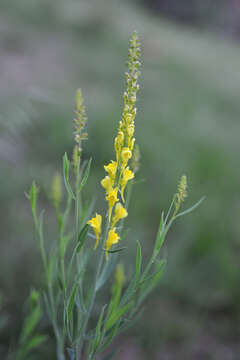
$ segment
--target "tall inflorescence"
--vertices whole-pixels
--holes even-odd
[[[85,127],[87,119],[85,107],[83,103],[83,99],[81,89],[78,89],[76,93],[76,103],[74,123],[74,136],[76,144],[74,151],[73,157],[77,156],[81,153],[82,149],[81,145],[82,141],[87,139],[87,132],[85,131]]]
[[[108,233],[105,246],[106,250],[106,258],[108,255],[108,251],[112,245],[118,243],[120,237],[116,231],[116,225],[118,221],[126,217],[128,214],[123,204],[125,203],[124,192],[128,182],[134,178],[134,171],[137,168],[130,169],[129,161],[132,157],[135,141],[134,134],[135,126],[134,122],[136,114],[136,97],[139,87],[138,82],[140,63],[140,44],[136,33],[134,32],[130,40],[128,59],[128,70],[126,73],[126,90],[123,97],[124,101],[124,104],[122,116],[119,126],[117,135],[114,141],[114,144],[116,159],[108,164],[104,166],[104,168],[107,174],[101,182],[102,185],[106,192],[106,199],[108,202],[108,219],[110,227]]]
[[[182,175],[182,176],[179,183],[178,187],[178,191],[175,196],[175,209],[174,214],[175,216],[178,212],[182,203],[185,199],[187,196],[187,179],[186,175]]]

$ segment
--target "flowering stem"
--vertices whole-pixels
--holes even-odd
[[[77,163],[76,170],[76,174],[75,193],[75,244],[77,244],[79,231],[79,206],[80,200],[79,193],[79,189],[80,175],[79,177],[80,169],[80,154],[78,153]],[[78,343],[76,346],[76,359],[78,358],[78,354],[79,352],[78,347]],[[79,317],[78,315],[78,319],[77,323],[79,323]]]
[[[81,360],[81,353],[83,345],[84,338],[88,323],[94,304],[97,292],[96,285],[101,272],[102,264],[103,266],[104,255],[104,251],[101,251],[101,252],[97,269],[96,275],[94,281],[93,293],[88,307],[87,312],[82,329],[81,336],[77,349],[76,360],[78,359],[78,353],[79,355]],[[110,226],[110,220],[108,219],[105,229],[103,240],[103,248],[104,248]]]
[[[78,159],[76,171],[76,179],[75,196],[76,196],[75,203],[75,241],[77,244],[79,229],[79,183],[80,179],[79,175],[80,169],[80,156],[78,156]]]

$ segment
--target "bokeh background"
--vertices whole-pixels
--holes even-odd
[[[38,248],[34,238],[31,214],[25,194],[34,178],[41,187],[41,205],[48,210],[49,227],[55,226],[52,208],[47,205],[51,180],[56,170],[61,170],[62,155],[66,150],[70,154],[73,146],[72,125],[75,90],[80,86],[83,91],[89,119],[87,124],[89,139],[84,145],[84,158],[94,157],[91,178],[83,196],[88,199],[97,192],[97,201],[103,205],[103,194],[98,181],[104,176],[103,165],[113,157],[113,138],[121,115],[125,65],[130,34],[136,29],[142,42],[143,60],[136,124],[136,137],[141,150],[141,168],[137,177],[146,181],[135,186],[128,221],[132,242],[139,238],[143,246],[145,257],[149,255],[157,229],[161,211],[168,208],[180,176],[185,173],[189,180],[189,196],[184,206],[190,206],[204,194],[207,198],[195,212],[179,220],[169,234],[163,254],[168,258],[168,265],[158,290],[147,300],[144,315],[137,325],[115,343],[120,349],[117,359],[196,360],[234,360],[240,357],[240,174],[240,5],[238,0],[147,0],[143,1],[81,0],[57,0],[27,1],[1,0],[0,5],[0,275],[1,308],[0,313],[0,359],[6,359],[9,347],[14,348],[23,318],[24,302],[32,287],[41,285],[42,271]],[[51,337],[42,352],[36,353],[33,359],[54,359],[54,343]],[[131,248],[127,257],[127,276],[131,276]]]

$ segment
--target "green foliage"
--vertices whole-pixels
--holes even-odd
[[[71,164],[66,153],[63,158],[63,177],[66,190],[64,211],[58,199],[63,199],[59,180],[54,179],[53,192],[55,192],[52,197],[55,207],[58,226],[58,240],[54,249],[51,253],[47,254],[44,246],[43,223],[43,211],[38,217],[37,204],[37,197],[38,189],[33,182],[29,195],[35,227],[42,257],[46,281],[46,290],[43,294],[47,312],[56,338],[56,352],[58,360],[64,360],[67,351],[71,359],[79,359],[82,355],[83,348],[87,348],[88,360],[95,359],[113,340],[118,333],[130,327],[142,313],[141,304],[147,296],[158,284],[162,276],[166,260],[159,258],[161,249],[170,227],[177,218],[192,211],[199,205],[201,201],[189,209],[179,214],[180,208],[187,194],[187,183],[186,176],[182,176],[176,193],[166,216],[162,213],[160,224],[151,256],[146,266],[143,265],[141,244],[137,241],[135,275],[124,290],[124,273],[121,265],[116,266],[118,257],[124,258],[124,251],[127,247],[116,247],[110,250],[110,246],[115,245],[120,238],[115,232],[115,223],[121,220],[121,225],[128,213],[121,203],[116,204],[113,220],[111,220],[112,209],[116,202],[115,197],[112,205],[109,199],[109,208],[103,237],[101,235],[102,217],[98,214],[89,221],[80,214],[82,207],[82,191],[89,177],[91,163],[90,159],[85,170],[85,163],[81,164],[81,158],[82,150],[77,152],[75,147]],[[133,107],[136,100],[138,70],[139,64],[139,43],[135,32],[130,42],[129,62],[128,66],[131,75],[127,74],[127,93],[125,93],[124,116],[124,126],[120,123],[120,131],[115,141],[117,158],[122,160],[119,181],[126,181],[121,176],[127,165],[128,158],[132,156],[127,144],[135,144],[132,140],[136,111]],[[109,301],[102,307],[96,322],[96,327],[91,330],[89,324],[93,309],[97,303],[99,290],[106,284],[115,270],[115,277]],[[26,320],[20,340],[21,344],[25,342],[33,331],[40,317],[40,310],[37,306]],[[33,338],[24,347],[26,353],[38,345],[45,339],[41,335]],[[112,171],[117,172],[117,162],[113,162],[104,168],[109,171],[109,175],[105,179],[111,182]],[[89,240],[92,236],[89,227],[94,230],[97,240],[94,250]],[[74,212],[74,233],[68,233],[72,211]],[[126,205],[129,204],[132,182],[128,186]],[[124,135],[130,133],[128,141],[122,149]],[[107,198],[113,191],[110,183],[110,190],[106,186]],[[78,112],[78,122],[82,127],[81,112]],[[78,147],[80,146],[78,133],[75,138]],[[95,250],[100,238],[100,245],[95,256]],[[84,126],[86,121],[85,106],[84,108]],[[132,179],[134,174],[127,167]],[[96,266],[90,263],[96,258]],[[90,213],[89,209],[85,209],[85,213]],[[74,206],[72,210],[72,200],[74,200]],[[107,254],[104,262],[104,253]],[[124,191],[119,187],[118,191]],[[109,238],[112,243],[108,244]],[[81,97],[81,107],[83,102]]]
[[[30,309],[28,314],[25,317],[19,339],[18,350],[16,354],[16,360],[25,360],[29,359],[29,356],[32,352],[37,350],[43,342],[47,341],[47,336],[39,333],[36,328],[38,326],[42,316],[42,310],[40,306],[39,299],[39,293],[35,290],[33,290],[30,295],[29,300]]]

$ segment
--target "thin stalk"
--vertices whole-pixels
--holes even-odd
[[[80,174],[80,155],[79,153],[78,158],[76,170],[76,174],[75,191],[75,244],[77,244],[79,231],[79,214],[80,196],[79,192]],[[76,360],[78,355],[77,355],[79,351],[78,348],[78,343],[76,346]],[[78,319],[77,323],[79,324],[80,320],[80,317],[78,312]],[[78,264],[77,262],[77,265],[79,268]]]
[[[100,256],[96,274],[94,281],[93,293],[88,307],[86,316],[83,324],[81,337],[77,348],[76,360],[78,359],[78,353],[80,357],[81,360],[81,353],[84,341],[84,338],[88,323],[94,304],[97,292],[96,287],[97,282],[101,272],[102,264],[103,266],[104,255],[104,251],[101,251],[101,255]],[[110,227],[111,220],[110,218],[107,222],[105,229],[103,241],[103,246],[104,248],[105,244],[108,232]]]
[[[33,210],[33,217],[35,228],[37,233],[37,237],[39,242],[40,251],[42,259],[42,261],[46,278],[46,279],[48,283],[48,269],[46,253],[44,247],[43,238],[40,230],[40,226],[38,221],[36,213]]]
[[[79,175],[80,171],[80,157],[79,155],[78,159],[76,171],[76,176],[75,193],[75,229],[75,242],[77,243],[79,231],[79,205],[80,201],[79,194],[79,186],[80,176]]]

